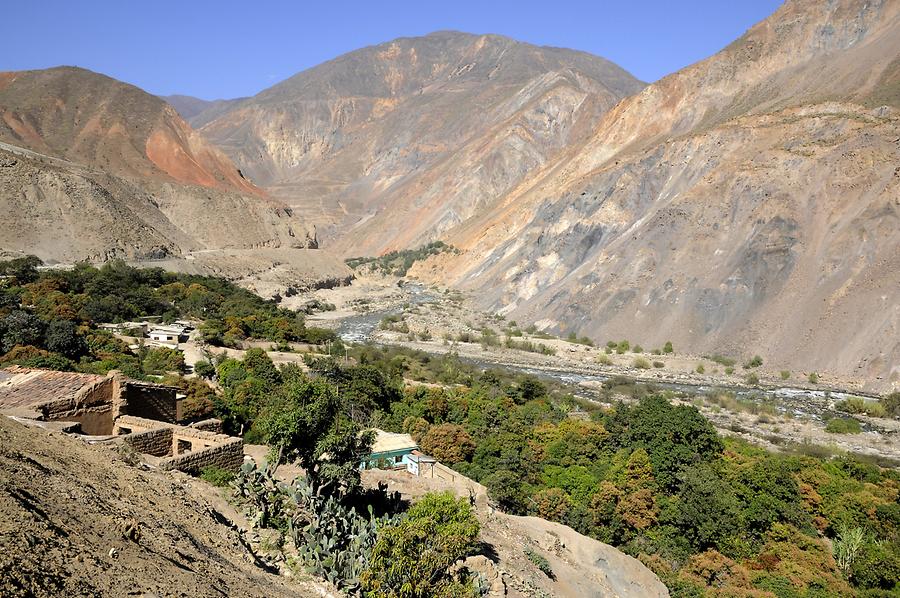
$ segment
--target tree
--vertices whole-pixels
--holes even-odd
[[[678,474],[687,467],[699,463],[712,461],[720,457],[723,447],[721,440],[712,425],[695,407],[686,405],[674,406],[661,395],[649,395],[644,397],[635,405],[618,404],[612,414],[605,418],[605,427],[609,434],[609,441],[613,449],[625,449],[644,448],[649,456],[656,479],[663,489],[677,490]]]
[[[422,439],[420,445],[423,451],[440,461],[449,464],[453,464],[470,460],[475,450],[475,444],[471,437],[461,425],[446,423],[431,427]]]
[[[568,496],[562,489],[556,488],[550,488],[538,491],[533,498],[534,505],[533,507],[534,511],[537,516],[547,520],[563,522],[571,507],[571,502]]]
[[[508,470],[500,470],[487,477],[484,482],[489,496],[497,505],[503,511],[515,514],[525,513],[527,495],[525,491],[521,475]]]
[[[198,376],[211,381],[216,374],[216,369],[210,361],[202,360],[195,363],[194,368],[194,373]]]
[[[74,322],[66,320],[53,320],[47,327],[45,335],[45,345],[48,350],[62,355],[68,358],[77,360],[79,357],[87,352],[87,347]]]
[[[44,326],[40,319],[22,310],[14,310],[4,318],[0,327],[3,332],[2,341],[2,352],[8,352],[16,346],[40,346],[42,341]]]
[[[643,488],[627,495],[619,501],[616,507],[616,514],[625,522],[633,528],[639,530],[647,529],[656,522],[658,511],[654,497],[651,490],[647,488]]]
[[[244,367],[250,376],[261,380],[268,384],[273,385],[281,384],[281,375],[269,356],[263,349],[257,348],[251,348],[245,352],[243,360]]]
[[[276,464],[296,462],[304,469],[310,486],[316,494],[348,495],[360,489],[359,465],[370,452],[374,436],[372,432],[365,432],[343,412],[343,403],[334,388],[321,378],[312,379],[298,377],[283,385],[261,414],[257,423],[265,441],[270,446],[270,458]]]
[[[450,568],[458,561],[473,553],[476,548],[480,525],[466,500],[455,498],[449,492],[438,494],[427,494],[409,510],[399,523],[381,529],[370,559],[369,569],[362,574],[361,583],[365,596],[383,598],[424,598],[462,595],[466,587],[450,575]]]
[[[632,492],[646,488],[652,488],[655,484],[652,467],[649,456],[644,448],[638,448],[630,455],[625,468],[625,482],[624,487],[627,492]]]
[[[547,394],[547,388],[540,380],[533,376],[525,376],[519,386],[519,395],[521,403],[525,403],[530,401],[544,398]]]
[[[738,501],[731,487],[716,470],[706,464],[702,464],[685,469],[680,476],[681,485],[678,495],[675,523],[686,537],[696,549],[720,548],[739,531],[740,513]]]
[[[39,275],[37,267],[43,265],[43,261],[33,255],[30,255],[5,261],[0,261],[0,275],[5,276],[10,276],[15,279],[16,284],[21,286],[32,282],[37,279]]]

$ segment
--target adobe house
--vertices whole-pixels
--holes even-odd
[[[157,467],[196,473],[209,466],[238,469],[243,461],[243,443],[241,439],[221,434],[221,421],[207,420],[187,426],[178,425],[179,401],[176,387],[128,379],[119,372],[111,371],[107,376],[12,366],[0,370],[0,414],[12,417],[23,423],[92,436],[106,436],[105,440],[122,441],[139,451],[160,458]]]

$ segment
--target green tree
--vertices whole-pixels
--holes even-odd
[[[514,514],[521,514],[525,512],[527,495],[525,491],[521,475],[508,470],[499,470],[487,477],[484,482],[489,496],[497,505],[503,511]]]
[[[684,535],[698,551],[714,548],[721,549],[740,529],[740,513],[738,501],[729,483],[723,479],[720,473],[707,464],[702,464],[685,469],[680,476],[681,485],[677,498],[675,523]]]
[[[457,424],[447,423],[432,426],[422,439],[420,445],[423,451],[440,461],[447,464],[453,464],[470,460],[475,450],[475,443],[463,427]]]
[[[374,435],[371,431],[363,432],[359,425],[349,419],[343,409],[344,404],[333,387],[321,378],[313,379],[297,377],[284,385],[260,415],[257,425],[270,449],[270,458],[276,464],[297,462],[304,470],[310,486],[316,494],[346,495],[360,490],[360,463],[370,453]]]
[[[78,333],[78,329],[74,322],[66,320],[54,320],[48,324],[45,334],[45,345],[48,350],[63,355],[68,358],[76,360],[87,352],[87,346],[82,336]]]
[[[16,346],[32,346],[39,347],[42,341],[44,329],[43,321],[23,310],[13,310],[0,323],[0,332],[2,332],[2,352],[8,352]]]
[[[463,595],[466,587],[451,576],[449,571],[452,564],[475,552],[480,526],[466,499],[456,499],[450,493],[426,494],[421,500],[413,505],[399,523],[381,529],[370,559],[369,569],[362,574],[361,583],[365,596],[376,598],[425,598]]]

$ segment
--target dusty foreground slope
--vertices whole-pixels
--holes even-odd
[[[141,259],[177,256],[187,251],[216,248],[316,247],[315,232],[283,205],[249,182],[227,156],[200,136],[166,102],[135,87],[83,69],[62,67],[38,71],[0,72],[0,212],[5,216],[0,224],[0,250],[33,253],[46,260],[66,261],[85,260],[100,261],[113,258]]]
[[[204,501],[193,497],[179,480],[162,474],[138,470],[122,463],[111,450],[85,446],[81,441],[58,434],[49,437],[45,431],[25,427],[0,416],[0,595],[6,597],[29,596],[86,596],[99,597],[142,596],[236,596],[322,596],[310,585],[292,583],[255,567],[236,534]],[[136,533],[129,533],[129,526],[137,522]]]
[[[520,322],[535,322],[563,335],[573,331],[603,340],[627,338],[646,347],[659,347],[668,339],[688,351],[748,357],[758,352],[771,367],[804,372],[823,370],[865,382],[875,390],[900,385],[900,3],[895,0],[788,0],[777,12],[716,55],[654,83],[606,113],[585,143],[574,146],[493,205],[441,237],[462,251],[443,255],[414,274],[471,290],[484,308],[502,311]]]

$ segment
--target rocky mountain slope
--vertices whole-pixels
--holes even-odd
[[[140,470],[124,464],[111,449],[85,446],[82,441],[57,433],[49,439],[46,431],[26,427],[0,416],[0,463],[4,475],[0,479],[0,594],[11,597],[90,596],[285,596],[324,596],[328,590],[310,581],[289,582],[256,566],[237,533],[205,500],[192,494],[191,485],[168,474]]]
[[[226,151],[249,178],[282,199],[328,234],[329,246],[345,254],[364,254],[419,243],[455,226],[488,207],[534,169],[540,167],[571,145],[583,141],[601,116],[620,99],[641,89],[644,85],[612,63],[590,55],[569,50],[536,47],[499,36],[440,32],[418,38],[405,38],[350,53],[303,72],[251,98],[230,104],[223,114],[195,113],[192,118],[203,134]]]
[[[33,253],[43,258],[65,261],[122,257],[134,259],[178,255],[186,251],[211,248],[306,247],[315,246],[314,232],[284,206],[245,179],[227,156],[200,136],[165,102],[134,87],[82,69],[63,67],[48,70],[0,73],[0,210],[8,215],[0,229],[0,249]]]
[[[647,87],[606,113],[586,141],[572,146],[493,205],[442,235],[462,253],[437,257],[413,273],[474,291],[482,305],[563,333],[573,330],[603,339],[627,338],[653,348],[668,340],[690,350],[761,356],[775,367],[805,371],[824,369],[883,388],[900,382],[900,3],[889,0],[789,0],[775,13],[718,54]]]

